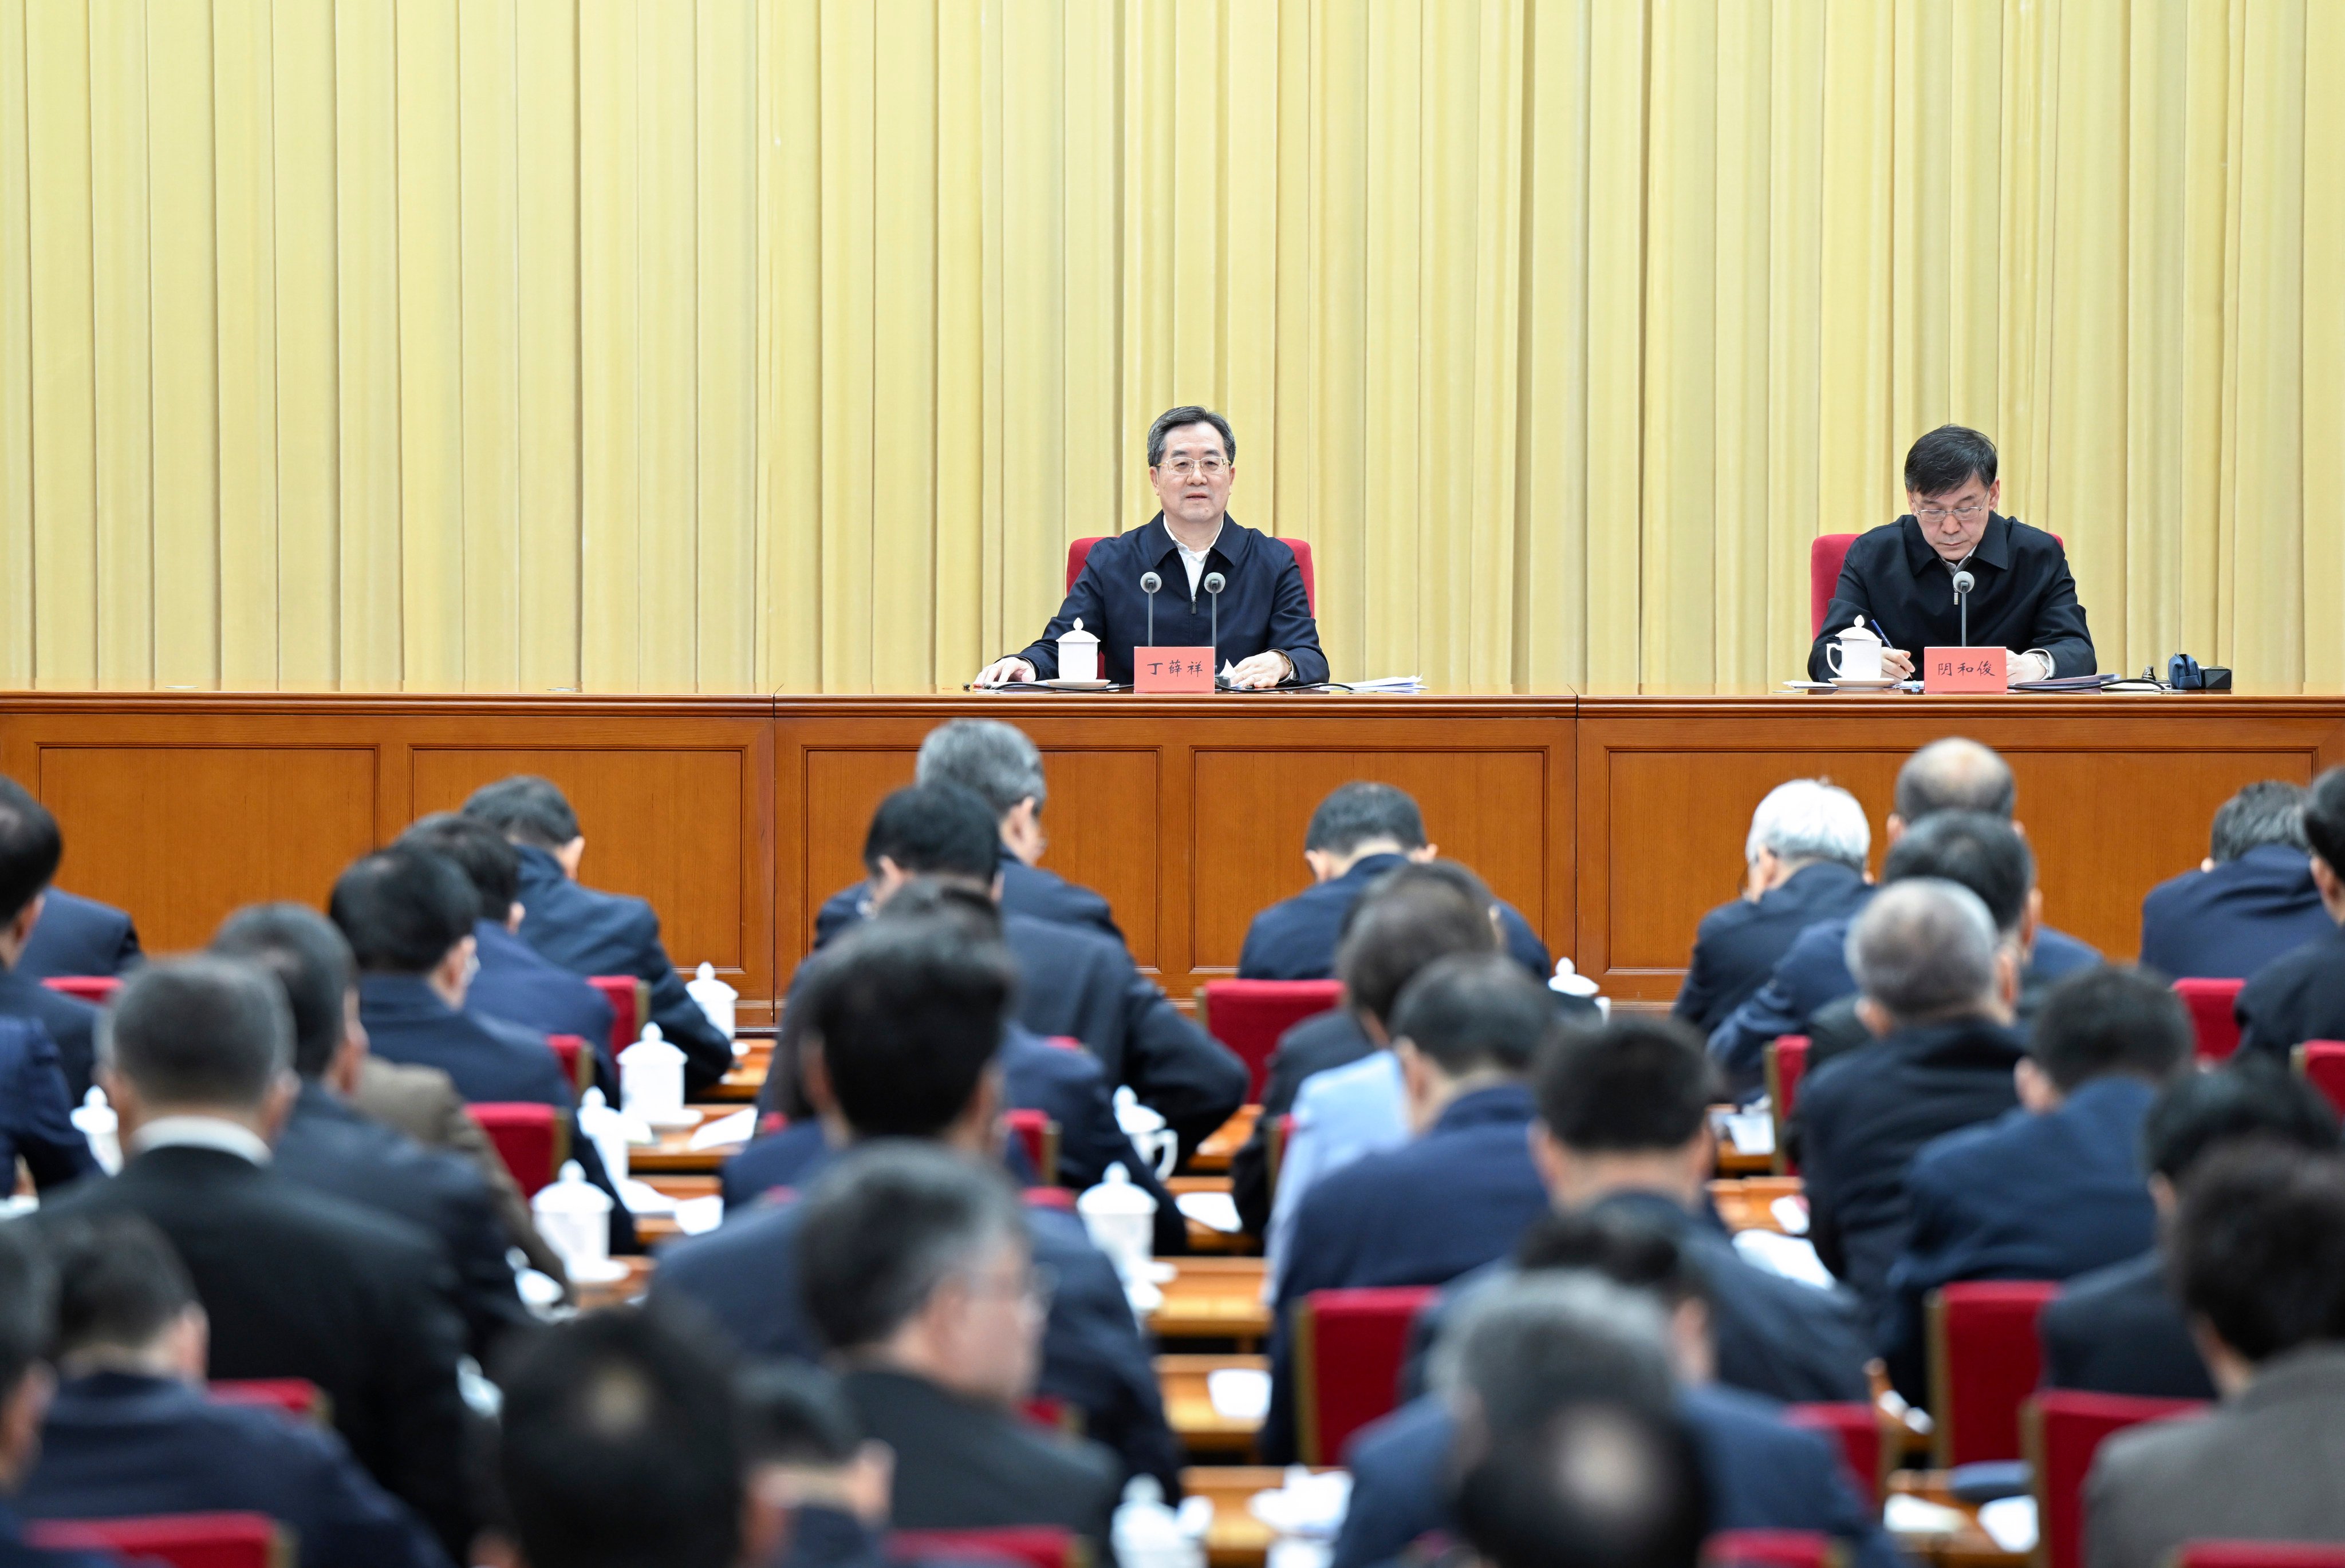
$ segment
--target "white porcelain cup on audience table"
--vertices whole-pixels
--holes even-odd
[[[1839,632],[1837,641],[1825,648],[1826,659],[1834,678],[1850,681],[1878,681],[1883,679],[1884,645],[1880,639],[1859,623]]]

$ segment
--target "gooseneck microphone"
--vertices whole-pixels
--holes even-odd
[[[1139,585],[1148,597],[1147,629],[1147,646],[1153,647],[1153,612],[1154,596],[1161,591],[1162,581],[1159,573],[1152,570],[1143,573],[1139,580]]]
[[[1960,640],[1963,646],[1968,646],[1967,627],[1967,598],[1975,587],[1975,577],[1965,568],[1957,568],[1953,574],[1952,584],[1960,614]]]
[[[1216,657],[1218,657],[1218,597],[1226,586],[1226,580],[1223,573],[1215,572],[1205,574],[1201,584],[1212,599],[1212,634]]]

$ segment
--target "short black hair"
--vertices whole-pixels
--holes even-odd
[[[840,1114],[860,1136],[936,1137],[964,1113],[999,1051],[1003,1021],[1016,986],[1015,960],[1000,943],[973,942],[949,919],[905,918],[868,923],[836,944],[803,990],[807,1033],[819,1040],[822,1058]]]
[[[231,915],[215,936],[208,950],[216,956],[248,961],[275,978],[285,995],[294,1032],[293,1068],[304,1079],[316,1080],[327,1071],[346,1034],[346,997],[354,982],[355,962],[348,943],[333,924],[305,905],[284,902],[249,906]]]
[[[357,859],[336,881],[330,898],[329,914],[350,944],[360,972],[416,976],[429,973],[463,939],[472,935],[479,909],[477,891],[456,864],[438,853],[409,845],[396,844]]]
[[[54,1331],[56,1281],[38,1221],[27,1218],[0,1222],[0,1402],[14,1395],[28,1372],[47,1359]]]
[[[1326,796],[1315,811],[1306,830],[1305,849],[1343,855],[1351,852],[1357,845],[1382,838],[1395,839],[1405,851],[1424,847],[1426,841],[1420,808],[1411,796],[1396,786],[1381,783],[1362,781],[1345,784]]]
[[[1393,1038],[1405,1040],[1452,1078],[1481,1068],[1524,1074],[1562,1027],[1548,992],[1508,955],[1482,952],[1451,954],[1426,964],[1401,990],[1389,1022]]]
[[[249,962],[208,955],[197,955],[145,965],[127,978],[101,1023],[102,1058],[133,1085],[151,1110],[184,1106],[258,1108],[292,1063],[293,1029],[284,989],[268,972]]]
[[[561,849],[581,835],[578,817],[562,791],[549,780],[537,775],[515,774],[476,789],[462,807],[463,814],[483,821],[513,842],[550,851]]]
[[[1025,1244],[1025,1219],[1019,1197],[1003,1171],[934,1145],[882,1139],[848,1150],[807,1197],[797,1239],[804,1302],[814,1325],[832,1351],[846,1353],[883,1341],[922,1310],[940,1283],[1007,1239]]]
[[[746,1366],[737,1382],[743,1410],[745,1457],[750,1462],[828,1469],[851,1462],[866,1438],[862,1422],[835,1377],[825,1369],[807,1361],[774,1359]]]
[[[2226,1345],[2253,1363],[2309,1343],[2345,1340],[2345,1158],[2250,1139],[2207,1154],[2184,1182],[2170,1247],[2170,1273],[2184,1305],[2207,1320]]]
[[[496,1469],[516,1536],[531,1568],[636,1568],[655,1563],[677,1568],[729,1568],[739,1554],[744,1480],[738,1416],[727,1360],[706,1328],[685,1315],[656,1305],[597,1311],[524,1335],[500,1369],[502,1411]]]
[[[2104,1075],[2130,1074],[2161,1085],[2192,1062],[2195,1034],[2185,1008],[2171,989],[2136,968],[2100,965],[2068,976],[2052,986],[2032,1020],[2027,1052],[2063,1094]]]
[[[1433,878],[1415,877],[1401,881],[1399,871],[1376,881],[1353,905],[1337,947],[1334,967],[1351,1006],[1389,1028],[1401,991],[1416,974],[1436,959],[1452,955],[1493,952],[1497,944],[1486,905],[1478,906],[1454,887]]]
[[[2340,875],[2345,875],[2345,766],[2327,770],[2313,781],[2301,807],[2300,823],[2309,848]]]
[[[137,1352],[148,1347],[198,1301],[192,1282],[173,1245],[145,1216],[128,1211],[88,1217],[70,1216],[49,1224],[47,1239],[58,1284],[54,1353],[60,1359],[95,1349]]]
[[[1672,1308],[1689,1300],[1709,1301],[1708,1284],[1675,1236],[1656,1225],[1627,1213],[1585,1209],[1543,1214],[1520,1236],[1513,1258],[1519,1271],[1580,1270],[1597,1273],[1624,1287],[1651,1291]]]
[[[1488,1445],[1471,1457],[1455,1484],[1454,1511],[1459,1532],[1483,1563],[1500,1568],[1697,1568],[1710,1527],[1710,1504],[1700,1454],[1680,1419],[1668,1410],[1623,1401],[1584,1400],[1565,1403],[1538,1427]]]
[[[951,784],[917,784],[896,790],[883,799],[872,816],[862,851],[866,869],[876,875],[883,855],[909,874],[964,876],[990,884],[996,874],[1000,849],[998,817],[990,806],[974,793]]]
[[[1980,811],[1951,810],[1933,813],[1907,829],[1885,856],[1883,872],[1883,885],[1917,876],[1954,882],[1977,895],[2000,934],[2008,936],[2019,928],[2035,883],[2035,860],[2024,836],[2005,818]]]
[[[1916,439],[1904,460],[1904,488],[1922,497],[1941,496],[1962,487],[1974,478],[1983,486],[1992,486],[1997,479],[1998,452],[1989,438],[1975,430],[1947,423]]]
[[[1162,465],[1167,438],[1172,430],[1200,423],[1210,424],[1220,436],[1225,459],[1233,465],[1235,457],[1234,434],[1229,423],[1222,415],[1200,406],[1185,405],[1167,410],[1151,423],[1146,440],[1148,466],[1152,469]]]
[[[2210,857],[2221,865],[2237,859],[2255,848],[2270,844],[2284,844],[2300,850],[2309,850],[2301,818],[2307,791],[2303,786],[2284,781],[2267,780],[2247,784],[2217,810],[2210,828]]]
[[[455,812],[438,812],[418,819],[394,842],[439,854],[458,865],[478,894],[478,916],[503,926],[519,896],[521,858],[512,842],[484,820]]]
[[[1901,767],[1893,787],[1893,809],[1908,828],[1937,811],[1974,810],[2007,819],[2015,812],[2016,783],[2007,763],[1992,748],[1964,736],[1944,737],[1919,749]]]
[[[1555,1138],[1568,1148],[1584,1152],[1644,1152],[1680,1149],[1702,1130],[1713,1096],[1713,1070],[1703,1038],[1678,1019],[1661,1017],[1619,1017],[1595,1030],[1566,1032],[1533,1069],[1533,1088],[1540,1118]]]
[[[53,814],[15,780],[0,774],[0,922],[10,921],[51,884],[60,862],[63,846],[60,830]]]
[[[2233,1141],[2255,1138],[2317,1152],[2336,1152],[2340,1143],[2340,1121],[2327,1100],[2302,1077],[2269,1056],[2238,1054],[2216,1070],[2183,1074],[2167,1085],[2147,1116],[2141,1136],[2144,1166],[2178,1187],[2207,1152]]]

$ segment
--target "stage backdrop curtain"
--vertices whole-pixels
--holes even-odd
[[[1808,541],[1893,517],[1904,445],[1944,420],[1982,425],[2002,444],[2007,511],[2066,535],[2107,669],[2189,650],[2259,691],[2345,691],[2345,6],[2316,0],[0,0],[0,686],[900,692],[954,683],[1031,636],[1056,603],[1066,541],[1145,521],[1144,425],[1181,400],[1220,407],[1240,432],[1235,516],[1315,545],[1323,634],[1338,676],[1417,673],[1451,690],[1735,692],[1798,673],[1808,637]]]

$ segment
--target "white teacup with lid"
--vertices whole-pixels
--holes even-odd
[[[1059,677],[1062,682],[1091,683],[1099,679],[1099,637],[1085,629],[1081,618],[1077,617],[1071,629],[1057,639],[1059,661]]]
[[[1858,619],[1837,634],[1836,642],[1825,645],[1826,661],[1835,680],[1849,682],[1877,682],[1883,679],[1884,642]]]

